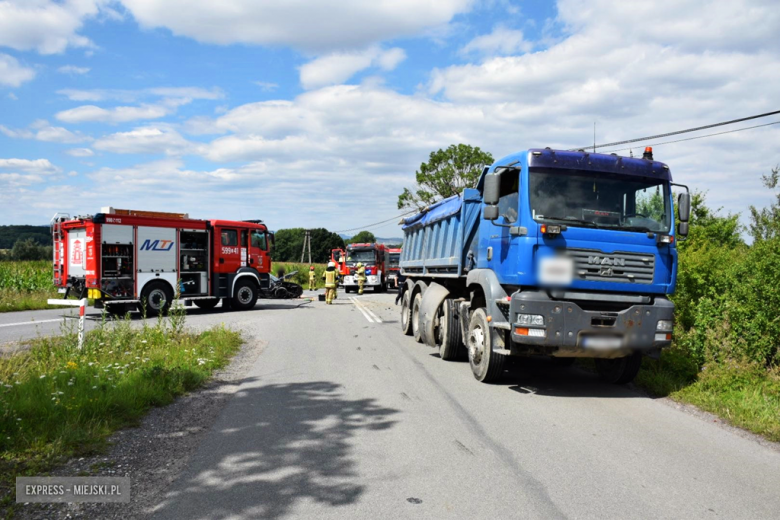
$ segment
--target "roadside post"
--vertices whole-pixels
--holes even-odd
[[[55,306],[62,306],[79,307],[78,339],[78,349],[81,350],[83,346],[84,331],[85,311],[88,302],[88,298],[84,298],[80,300],[47,299],[47,304]]]

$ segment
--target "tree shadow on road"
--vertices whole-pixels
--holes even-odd
[[[356,458],[352,452],[357,436],[366,432],[387,430],[397,422],[391,418],[398,410],[378,405],[374,399],[345,399],[341,386],[330,382],[321,381],[259,386],[239,390],[213,428],[219,433],[207,437],[185,470],[160,504],[155,507],[155,518],[277,518],[287,515],[297,503],[317,503],[335,507],[351,504],[359,500],[366,488],[357,471]]]

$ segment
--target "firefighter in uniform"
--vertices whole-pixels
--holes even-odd
[[[323,275],[323,279],[325,280],[325,286],[326,304],[332,304],[332,300],[334,299],[334,295],[338,281],[338,272],[335,267],[335,263],[331,261],[328,264],[328,266]]]
[[[362,263],[358,261],[357,268],[357,277],[359,289],[358,294],[362,295],[364,291],[364,286],[366,279],[366,270]]]
[[[310,266],[309,279],[309,290],[311,291],[315,290],[316,286],[315,275],[315,268],[314,266]]]

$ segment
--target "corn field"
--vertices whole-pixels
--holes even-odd
[[[0,263],[0,289],[22,292],[27,292],[43,290],[53,290],[53,279],[51,263],[47,261],[5,261]]]

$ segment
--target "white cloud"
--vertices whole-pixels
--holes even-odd
[[[13,92],[9,92],[7,96],[7,98],[12,100],[14,101],[18,100],[18,97]]]
[[[66,151],[67,154],[76,157],[89,157],[94,156],[94,152],[88,148],[75,148]]]
[[[19,87],[21,84],[34,78],[36,73],[33,69],[22,66],[14,57],[0,53],[0,85],[15,87]]]
[[[356,73],[372,66],[377,66],[385,70],[393,70],[399,63],[405,59],[406,55],[402,48],[393,48],[383,52],[377,45],[362,51],[334,53],[320,57],[303,65],[300,69],[300,75],[301,83],[304,88],[309,89],[341,83],[347,80]]]
[[[173,129],[165,126],[150,126],[136,128],[127,132],[119,132],[98,139],[92,146],[96,149],[109,152],[124,154],[155,154],[164,153],[168,155],[180,155],[192,150],[194,146]]]
[[[289,46],[307,51],[320,52],[359,48],[391,38],[416,35],[426,29],[448,23],[457,14],[470,9],[471,0],[405,0],[383,1],[345,0],[334,2],[319,0],[292,0],[281,2],[274,0],[225,0],[221,2],[206,0],[121,0],[142,27],[168,27],[175,35],[186,36],[205,43],[227,44],[240,43]]]
[[[0,159],[0,169],[9,170],[13,170],[17,172],[21,172],[33,174],[48,175],[61,172],[61,170],[50,162],[48,159],[37,159],[33,160],[12,158],[6,159]]]
[[[255,81],[254,84],[258,86],[264,91],[272,91],[277,89],[279,85],[277,83],[261,81]]]
[[[86,90],[66,89],[57,92],[75,101],[90,101],[94,102],[107,101],[135,102],[142,99],[162,98],[153,103],[142,103],[136,106],[117,106],[109,108],[104,108],[93,105],[85,105],[59,112],[54,116],[59,120],[71,123],[98,122],[113,124],[141,120],[157,119],[175,113],[179,106],[185,105],[197,100],[214,100],[224,98],[224,93],[218,88],[208,89],[193,87],[159,87],[140,90],[123,90],[101,89]]]
[[[533,43],[526,40],[521,30],[514,30],[501,26],[496,26],[490,34],[478,36],[460,49],[460,54],[467,55],[474,53],[485,56],[509,55],[530,52],[534,47]]]
[[[57,68],[58,72],[63,74],[78,75],[82,75],[88,73],[91,69],[88,67],[80,67],[72,65],[68,65]]]
[[[77,132],[72,132],[62,127],[55,127],[50,125],[48,121],[42,120],[37,120],[27,129],[13,129],[0,125],[0,133],[12,138],[33,139],[40,141],[62,143],[70,144],[88,141],[93,138]]]
[[[100,122],[113,124],[146,119],[157,119],[172,113],[171,108],[159,105],[121,106],[106,109],[93,105],[85,105],[79,107],[59,112],[54,116],[59,120],[69,123]]]
[[[98,15],[103,0],[67,0],[59,2],[44,0],[12,0],[0,2],[0,46],[5,46],[24,51],[35,50],[42,54],[62,53],[67,47],[84,47],[92,45],[89,39],[76,33],[82,28],[84,19]]]

